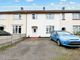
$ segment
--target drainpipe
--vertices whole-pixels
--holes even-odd
[[[62,14],[60,22],[60,28],[62,31],[62,21],[66,20],[65,19],[65,12],[64,14],[65,7],[62,7],[62,11],[61,16]]]

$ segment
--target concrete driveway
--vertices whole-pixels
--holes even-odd
[[[2,52],[0,52],[0,60],[80,60],[80,48],[67,48],[58,46],[55,42],[49,40],[51,39],[48,38],[29,38],[25,40],[10,48],[9,48],[6,50]]]

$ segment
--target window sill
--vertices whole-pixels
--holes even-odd
[[[64,20],[66,19],[61,19]]]
[[[49,20],[55,20],[53,19],[46,19]]]
[[[0,19],[1,20],[7,20],[5,19]]]
[[[23,20],[21,19],[12,19],[15,20]]]
[[[71,19],[74,20],[80,20],[80,19]]]

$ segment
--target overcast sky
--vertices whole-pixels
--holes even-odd
[[[42,10],[43,6],[44,8],[45,6],[46,10],[53,10],[57,9],[58,10],[59,9],[60,10],[63,6],[67,9],[72,9],[70,10],[75,9],[73,10],[77,9],[80,10],[80,0],[0,0],[0,11],[7,11],[20,10],[20,7],[24,7],[24,10]]]

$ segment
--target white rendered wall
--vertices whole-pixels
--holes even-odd
[[[66,27],[66,31],[68,31],[72,33],[73,33],[73,25],[80,25],[80,20],[73,20],[72,13],[66,13],[65,16],[65,20],[60,20],[61,24],[61,28],[64,27]]]
[[[66,28],[66,31],[73,32],[73,25],[80,25],[80,20],[73,20],[72,15],[72,13],[66,13],[65,16],[65,20],[62,20],[62,14],[54,14],[54,18],[55,19],[51,20],[46,19],[46,14],[38,14],[38,16],[37,20],[35,19],[34,21],[32,18],[32,14],[22,14],[22,20],[14,20],[13,17],[14,14],[4,14],[6,15],[5,18],[7,19],[1,20],[0,21],[0,26],[4,26],[4,30],[11,33],[13,32],[13,25],[21,25],[22,27],[22,32],[21,30],[22,34],[26,34],[27,38],[29,36],[34,37],[32,36],[39,37],[37,36],[45,37],[49,37],[50,35],[51,34],[46,34],[46,26],[50,25],[54,26],[54,30],[61,30],[63,26],[64,27]],[[33,33],[32,28],[32,26],[37,26],[38,28],[36,33]]]
[[[32,18],[32,14],[28,14],[27,17],[27,36],[34,37],[39,37],[37,36],[45,37],[49,37],[50,35],[51,34],[46,34],[46,26],[51,25],[52,27],[53,25],[55,30],[59,30],[60,28],[60,21],[59,23],[60,18],[59,14],[55,14],[55,16],[58,16],[53,18],[55,19],[51,20],[46,19],[46,14],[38,14],[38,18],[34,20]],[[36,33],[33,33],[32,28],[32,26],[37,26],[38,28]]]
[[[13,17],[14,19],[13,15],[15,14],[5,14],[5,19],[4,20],[0,20],[0,26],[4,25],[2,26],[4,26],[4,30],[8,32],[13,33],[13,25],[21,25],[22,27],[22,32],[21,30],[22,34],[25,34],[26,32],[26,15],[24,14],[20,15],[22,16],[22,20],[14,20]]]

